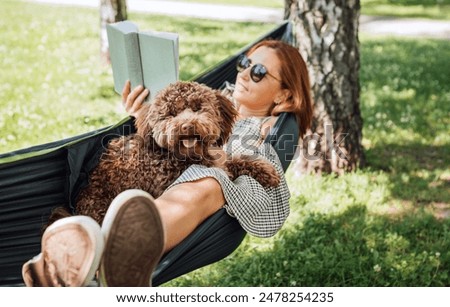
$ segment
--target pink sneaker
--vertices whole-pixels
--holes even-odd
[[[128,190],[119,194],[112,202],[105,216],[102,226],[102,231],[104,235],[105,245],[104,253],[100,267],[99,276],[100,285],[105,286],[136,287],[151,286],[151,276],[163,253],[164,245],[164,233],[162,224],[159,213],[154,203],[154,199],[147,193],[141,190]]]
[[[71,287],[86,286],[92,281],[97,270],[101,259],[104,244],[100,226],[92,218],[85,216],[73,216],[58,220],[52,224],[46,229],[42,238],[41,246],[42,252],[38,255],[23,265],[22,270],[23,278],[26,286],[40,286],[44,287],[49,286],[64,286]]]

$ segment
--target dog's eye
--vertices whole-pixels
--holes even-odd
[[[171,111],[169,112],[159,113],[159,119],[161,120],[174,117],[175,116],[177,115],[173,113],[176,113]]]
[[[178,114],[178,110],[175,108],[171,108],[169,112],[168,116],[172,117],[176,117]]]
[[[191,108],[193,112],[197,112],[201,110],[202,102],[203,101],[198,100],[194,100],[190,105]]]

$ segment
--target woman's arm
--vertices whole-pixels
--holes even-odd
[[[290,212],[289,203],[290,193],[286,182],[281,164],[275,151],[271,145],[267,144],[262,144],[258,149],[258,154],[269,160],[274,166],[280,175],[281,181],[277,187],[273,188],[264,188],[252,177],[244,175],[239,177],[235,180],[231,181],[226,173],[221,169],[211,167],[211,168],[199,165],[193,165],[186,170],[166,191],[179,184],[196,181],[205,178],[216,179],[220,185],[223,196],[226,202],[224,207],[230,215],[237,219],[246,232],[254,236],[261,237],[270,237],[276,234],[283,225]]]

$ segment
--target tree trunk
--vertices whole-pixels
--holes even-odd
[[[359,105],[360,88],[359,83],[359,69],[360,65],[358,32],[360,11],[360,0],[285,0],[285,18],[294,20],[297,45],[301,53],[308,65],[314,102],[314,118],[311,133],[304,138],[300,155],[296,167],[303,172],[328,173],[332,172],[340,174],[346,171],[351,171],[363,165],[365,161],[362,145],[362,121]]]
[[[102,63],[106,65],[110,65],[109,49],[106,30],[106,24],[127,20],[127,9],[126,0],[101,0],[100,7],[101,31],[100,35],[101,45],[100,50]]]

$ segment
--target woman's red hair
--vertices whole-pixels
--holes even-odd
[[[286,101],[274,106],[271,113],[272,116],[276,116],[283,112],[290,112],[295,114],[299,127],[299,131],[301,139],[305,135],[308,129],[311,125],[313,113],[309,76],[306,64],[299,52],[295,47],[281,41],[275,40],[264,40],[253,46],[248,52],[249,55],[260,47],[267,47],[273,49],[276,53],[281,64],[279,74],[282,81],[282,88],[289,90],[291,95]]]

